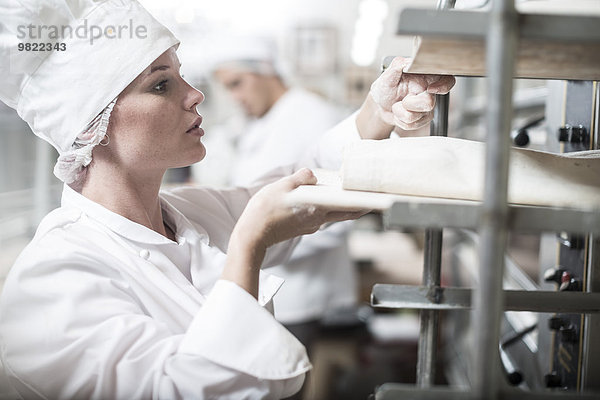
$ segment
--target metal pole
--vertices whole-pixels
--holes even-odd
[[[422,388],[434,386],[435,377],[435,366],[437,358],[437,346],[439,327],[439,311],[423,310],[420,313],[420,331],[418,347],[417,374],[417,385]],[[439,287],[441,283],[441,257],[443,234],[442,229],[426,229],[425,234],[425,249],[424,254],[423,285],[429,287]],[[436,105],[434,109],[434,117],[430,125],[430,136],[447,136],[449,95],[436,95]],[[443,9],[454,8],[456,0],[438,0],[437,9]]]
[[[435,366],[437,358],[437,344],[439,328],[439,311],[424,310],[420,311],[420,332],[418,348],[417,375],[417,383],[419,387],[428,387],[433,386],[435,378]],[[439,287],[441,283],[441,273],[442,229],[427,229],[425,233],[425,244],[423,278],[423,285],[430,287]],[[434,117],[430,126],[430,136],[447,136],[449,95],[436,95],[436,105],[434,111]]]
[[[479,275],[478,286],[473,294],[474,313],[475,347],[473,370],[473,395],[478,399],[494,400],[499,398],[500,380],[500,361],[498,351],[500,324],[503,311],[502,279],[507,236],[507,216],[508,212],[507,195],[511,121],[512,117],[512,78],[514,74],[514,62],[518,33],[518,19],[513,0],[494,0],[489,15],[486,62],[487,66],[488,102],[488,128],[486,148],[485,183],[481,219],[479,232],[481,237]]]
[[[600,344],[597,339],[597,333],[600,332],[600,315],[586,315],[584,324],[582,376],[579,390],[596,390],[600,389],[600,382],[598,378],[600,369]],[[600,236],[596,234],[591,234],[589,238],[587,273],[586,292],[600,292]],[[594,83],[594,95],[596,103],[594,127],[595,125],[595,131],[592,141],[592,148],[597,150],[600,149],[600,84]]]
[[[417,383],[419,387],[429,387],[433,386],[435,378],[435,366],[437,358],[437,344],[439,324],[439,311],[427,310],[420,310],[420,333],[418,347],[417,376]],[[424,256],[423,285],[430,287],[440,286],[442,234],[442,229],[426,229],[425,240],[426,250]]]
[[[439,9],[453,9],[455,6],[456,0],[438,0],[437,7]]]

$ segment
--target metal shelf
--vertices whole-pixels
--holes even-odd
[[[600,80],[600,71],[597,67],[600,63],[600,21],[600,17],[584,16],[573,16],[518,14],[513,32],[518,35],[515,51],[515,68],[511,75],[515,78],[566,79],[575,80]],[[484,12],[415,10],[407,9],[401,13],[398,34],[418,35],[412,62],[405,72],[448,74],[460,76],[486,76],[486,44],[485,39],[490,21],[490,15]]]
[[[552,398],[575,399],[596,399],[598,394],[550,391],[534,392],[505,388],[498,351],[501,316],[505,310],[552,311],[595,313],[600,311],[599,293],[526,291],[504,291],[502,287],[504,264],[508,230],[585,232],[600,233],[600,209],[582,210],[508,205],[509,134],[511,125],[512,79],[519,77],[600,80],[600,29],[600,17],[520,14],[515,10],[515,0],[493,0],[489,12],[434,10],[404,10],[400,16],[398,34],[420,35],[419,49],[425,56],[418,61],[418,50],[407,72],[479,76],[488,75],[488,137],[486,143],[485,188],[482,202],[446,202],[397,198],[383,208],[387,228],[414,227],[438,228],[427,230],[431,240],[426,245],[423,286],[375,285],[372,295],[373,306],[421,309],[422,320],[417,371],[417,385],[385,384],[376,389],[375,400],[400,399],[545,399]],[[437,322],[429,323],[428,319],[436,317],[440,310],[467,309],[474,305],[473,317],[479,324],[474,336],[474,355],[470,388],[436,387],[432,383]],[[475,289],[442,288],[436,280],[439,270],[441,236],[443,227],[476,228],[480,235],[479,258],[479,282]],[[436,106],[434,124],[447,125],[447,117],[442,108]],[[451,8],[455,2],[440,0],[437,8]]]
[[[476,11],[405,9],[401,13],[396,34],[401,35],[442,36],[451,36],[475,39],[485,39],[488,31],[489,21],[489,16],[487,12]],[[591,16],[544,15],[520,13],[518,17],[519,29],[519,38],[524,39],[576,42],[600,43],[600,18]]]
[[[385,226],[392,229],[403,227],[445,227],[474,229],[478,227],[481,221],[483,211],[480,203],[476,202],[466,203],[467,202],[449,201],[444,203],[437,200],[433,201],[424,198],[423,201],[395,201],[389,209],[383,211]],[[516,205],[509,205],[508,214],[508,227],[514,230],[535,232],[548,231],[565,231],[573,233],[600,233],[600,210],[584,210]]]
[[[391,383],[387,383],[380,386],[376,391],[375,396],[375,400],[395,400],[399,399],[422,400],[473,400],[474,398],[471,392],[465,389],[446,387],[432,387],[424,390],[413,385]],[[515,389],[510,389],[500,389],[498,395],[498,400],[518,400],[522,399],[533,400],[546,400],[551,399],[564,400],[598,400],[597,394],[579,392],[575,393],[571,392],[556,391],[531,392]]]
[[[310,204],[349,209],[370,209],[383,212],[385,225],[391,229],[406,227],[435,228],[445,227],[474,229],[479,226],[483,213],[482,202],[476,201],[402,195],[342,189],[338,186],[320,185],[301,186],[288,194],[287,199],[291,204]],[[600,209],[585,210],[581,209],[509,204],[508,209],[508,227],[514,230],[535,232],[560,230],[575,233],[600,233]],[[316,176],[325,171],[316,170]]]
[[[387,284],[374,284],[371,296],[371,304],[375,307],[437,310],[450,310],[471,309],[472,290],[467,288],[435,287]],[[526,311],[550,313],[600,313],[600,293],[580,292],[563,292],[534,290],[530,291],[512,290],[504,290],[504,296],[505,300],[504,309],[508,311]]]

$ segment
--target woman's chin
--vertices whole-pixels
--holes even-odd
[[[186,157],[185,158],[181,158],[177,160],[177,164],[174,168],[186,167],[199,162],[203,160],[206,156],[206,149],[203,144],[200,144],[200,148],[195,149],[193,153]]]

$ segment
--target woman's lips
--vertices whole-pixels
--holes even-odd
[[[193,136],[197,136],[200,137],[204,135],[204,129],[198,126],[195,126],[185,132]]]
[[[199,137],[204,135],[204,131],[200,126],[202,122],[202,117],[198,116],[195,120],[193,124],[186,132],[194,136],[199,136]]]

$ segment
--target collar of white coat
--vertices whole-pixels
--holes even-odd
[[[70,207],[78,210],[107,227],[115,233],[133,242],[156,245],[167,244],[172,244],[172,241],[156,232],[107,209],[101,205],[85,197],[65,184],[63,188],[61,203],[62,207]],[[177,229],[176,235],[188,238],[198,237],[199,241],[208,246],[210,241],[207,232],[191,224],[188,219],[164,198],[159,195],[162,208]],[[284,282],[283,278],[261,270],[259,276],[259,292],[258,303],[273,314],[272,305],[269,304]]]
[[[84,213],[89,217],[101,223],[117,234],[125,238],[134,242],[157,245],[164,244],[172,244],[173,241],[158,233],[121,215],[109,210],[103,206],[87,198],[70,187],[64,184],[61,202],[62,207],[75,207]],[[176,236],[189,238],[195,236],[203,243],[209,245],[209,240],[207,232],[193,226],[184,215],[159,194],[159,198],[161,203],[161,207],[167,218],[176,228]],[[198,235],[190,235],[195,232]]]

